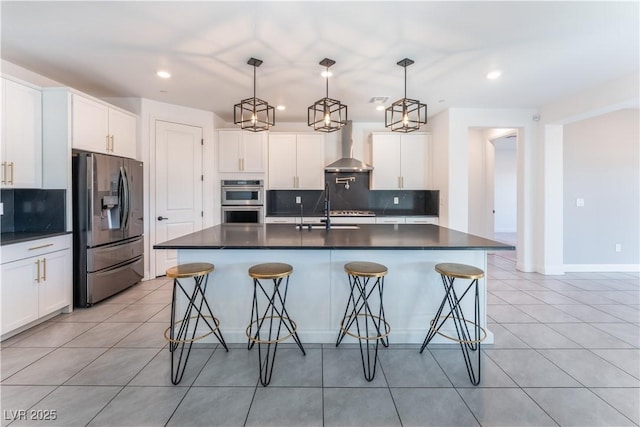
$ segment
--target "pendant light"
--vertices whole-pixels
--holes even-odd
[[[253,97],[245,99],[234,106],[234,124],[239,125],[244,129],[255,132],[265,131],[275,124],[275,108],[271,106],[267,102],[256,97],[256,68],[262,64],[262,60],[254,58],[250,58],[247,63],[254,67],[253,74]]]
[[[427,105],[417,100],[407,98],[406,93],[407,78],[406,77],[406,67],[414,63],[412,59],[405,58],[396,64],[404,68],[404,98],[394,102],[391,106],[386,109],[385,114],[385,127],[389,128],[393,131],[408,133],[419,129],[420,126],[427,123]]]
[[[329,69],[336,61],[326,58],[319,63],[326,68],[325,74],[326,82],[326,96],[315,102],[312,106],[308,107],[308,126],[313,126],[314,130],[324,132],[333,132],[338,130],[346,124],[347,120],[347,106],[343,104],[339,101],[328,97],[328,89]]]

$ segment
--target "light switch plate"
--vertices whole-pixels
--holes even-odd
[[[584,205],[584,199],[582,198],[577,198],[576,201],[576,207],[584,207],[585,203]]]
[[[0,215],[4,215],[4,210],[3,203],[0,203]]]
[[[395,205],[399,204],[399,199],[398,197],[394,197],[393,200],[393,204]]]
[[[295,202],[296,204],[300,204],[301,202],[301,196],[296,196],[295,198]]]

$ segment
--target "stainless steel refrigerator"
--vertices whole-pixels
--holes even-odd
[[[140,161],[116,156],[78,151],[74,151],[72,161],[73,187],[74,287],[74,303],[76,307],[86,307],[111,296],[135,284],[143,277],[144,270],[143,221],[143,165]]]

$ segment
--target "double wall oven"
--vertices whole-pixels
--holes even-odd
[[[222,223],[262,223],[264,216],[263,210],[264,186],[262,180],[221,180],[221,217]]]

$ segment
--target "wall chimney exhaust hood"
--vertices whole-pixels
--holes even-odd
[[[365,172],[373,170],[373,167],[359,160],[353,158],[352,120],[348,120],[345,126],[341,130],[341,158],[325,167],[325,172]]]

